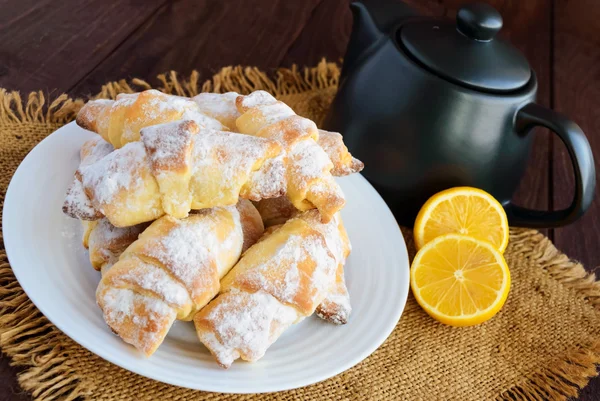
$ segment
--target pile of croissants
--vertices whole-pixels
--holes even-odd
[[[147,356],[152,355],[163,341],[175,320],[193,321],[199,339],[222,367],[228,368],[237,358],[256,362],[287,328],[314,313],[333,324],[346,324],[351,310],[343,267],[351,247],[339,213],[346,201],[334,177],[362,171],[363,164],[349,154],[340,134],[319,130],[313,121],[296,114],[290,107],[262,90],[247,95],[203,93],[191,98],[168,95],[153,89],[138,93],[117,95],[116,100],[92,100],[77,114],[77,125],[98,134],[84,143],[80,151],[81,162],[64,199],[63,212],[84,224],[83,244],[89,251],[90,262],[102,275],[95,297],[110,330]]]

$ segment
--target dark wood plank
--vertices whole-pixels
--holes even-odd
[[[0,355],[0,401],[28,401],[32,399],[30,395],[22,390],[19,386],[16,379],[16,375],[19,370],[17,368],[9,366],[10,358],[4,355]]]
[[[600,163],[600,6],[597,0],[583,0],[573,1],[555,0],[555,41],[554,66],[555,109],[567,115],[580,125],[586,134],[593,150],[597,171]],[[577,222],[569,226],[555,230],[555,242],[557,247],[573,258],[580,260],[589,269],[593,269],[600,265],[600,255],[598,251],[600,240],[600,204],[598,200],[600,193],[600,187],[596,187],[596,200],[586,215]],[[569,205],[573,195],[573,178],[570,160],[559,140],[554,140],[554,159],[553,164],[554,186],[554,207],[558,209]]]
[[[554,58],[553,62],[554,80],[554,108],[566,114],[580,125],[586,134],[593,150],[596,166],[600,166],[600,116],[597,111],[600,107],[600,38],[598,34],[600,27],[600,6],[597,1],[587,0],[572,2],[554,0]],[[597,247],[600,240],[600,206],[598,202],[599,189],[597,188],[595,201],[586,215],[573,225],[554,230],[554,241],[558,248],[573,258],[582,262],[588,271],[596,271],[600,263],[600,254]],[[553,139],[553,156],[552,165],[554,181],[553,208],[558,209],[566,207],[571,201],[573,194],[573,171],[568,155],[559,140]],[[600,401],[600,377],[596,377],[581,392],[579,399],[589,401]]]
[[[312,66],[324,58],[329,61],[340,62],[343,58],[349,38],[352,26],[352,18],[349,6],[350,0],[323,0],[314,10],[310,18],[305,25],[301,33],[288,50],[281,63],[284,66],[290,66],[294,64]]]
[[[301,33],[289,49],[281,64],[283,66],[290,66],[294,64],[311,66],[316,64],[323,58],[335,62],[342,62],[352,27],[352,17],[349,5],[351,0],[322,0],[320,4],[316,7]],[[434,15],[443,16],[447,8],[433,0],[406,0],[404,1],[425,15]]]
[[[149,0],[141,2],[134,0],[115,0],[110,2],[101,0],[81,0],[39,1],[28,0],[5,2],[0,6],[0,74],[0,87],[27,92],[40,89],[50,92],[60,93],[71,87],[94,68],[167,0]]]
[[[578,399],[580,401],[600,401],[600,378],[596,377],[590,381],[588,385],[581,390]]]
[[[168,3],[143,25],[91,73],[70,90],[72,94],[80,95],[95,92],[108,80],[135,77],[153,81],[156,75],[173,69],[185,76],[196,68],[205,80],[222,67],[229,65],[251,65],[266,69],[277,67],[308,21],[319,0],[292,1],[284,0],[263,1],[255,0],[234,0],[225,2],[210,0],[183,0],[173,3]]]

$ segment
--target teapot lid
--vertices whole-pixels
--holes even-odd
[[[531,70],[527,60],[516,48],[495,36],[502,27],[502,16],[492,7],[483,3],[475,3],[463,7],[458,11],[456,24],[438,20],[424,20],[405,24],[401,29],[398,35],[402,45],[424,66],[446,79],[470,88],[496,92],[504,92],[516,90],[527,84],[531,76]]]

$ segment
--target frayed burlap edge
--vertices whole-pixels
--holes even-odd
[[[29,300],[15,278],[4,250],[0,254],[0,347],[11,359],[11,364],[24,368],[18,376],[19,384],[37,400],[49,401],[58,399],[71,400],[92,395],[92,390],[84,386],[77,372],[70,364],[61,344],[62,333],[47,320]],[[254,67],[225,67],[210,79],[200,84],[198,72],[194,71],[187,80],[180,79],[174,71],[157,76],[160,84],[154,88],[164,92],[184,96],[193,96],[201,92],[228,92],[248,93],[258,89],[266,90],[277,96],[293,95],[337,86],[340,72],[336,64],[322,61],[317,67],[301,69],[277,69],[272,76]],[[581,344],[579,348],[559,357],[555,361],[524,378],[499,396],[499,400],[543,400],[550,399],[563,400],[577,395],[579,389],[586,385],[591,377],[597,376],[596,365],[600,363],[600,340],[591,344]],[[571,260],[556,249],[550,240],[535,230],[513,229],[511,233],[511,246],[515,252],[537,261],[550,276],[585,299],[596,308],[600,310],[600,285],[594,274],[587,273],[581,264]],[[47,104],[42,91],[30,93],[25,102],[18,92],[10,92],[0,88],[0,124],[38,123],[63,124],[73,120],[84,102],[80,99],[72,99],[63,94]],[[134,79],[130,81],[122,80],[106,84],[94,98],[113,98],[120,93],[128,93],[153,88],[147,81]]]
[[[596,367],[600,362],[600,339],[591,344],[583,344],[578,348],[558,357],[546,366],[526,377],[498,397],[501,400],[533,400],[538,401],[551,400],[565,400],[571,397],[577,397],[579,390],[589,383],[589,379],[598,375]],[[588,273],[581,264],[557,250],[550,240],[542,234],[534,230],[520,229],[511,229],[510,241],[513,254],[520,254],[539,263],[543,270],[554,279],[586,299],[594,307],[600,311],[600,281],[596,281],[595,273]]]
[[[313,90],[329,88],[337,86],[340,72],[337,64],[323,61],[315,67],[300,69],[296,66],[277,69],[272,77],[255,67],[226,67],[222,69],[210,79],[200,84],[200,74],[194,70],[188,79],[180,79],[175,71],[164,74],[160,74],[157,78],[160,84],[154,88],[166,93],[183,96],[194,96],[201,92],[213,92],[222,93],[230,91],[246,94],[259,89],[265,90],[277,96],[293,95]],[[0,89],[0,124],[21,123],[66,123],[72,121],[84,103],[82,99],[71,99],[66,94],[62,94],[46,106],[46,98],[42,91],[29,93],[26,103],[18,92]],[[148,82],[140,79],[134,79],[130,81],[122,80],[103,85],[100,92],[92,98],[114,98],[120,93],[130,93],[153,88]]]

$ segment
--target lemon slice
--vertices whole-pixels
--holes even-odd
[[[510,272],[502,254],[488,243],[468,236],[453,234],[448,234],[434,239],[425,245],[416,255],[411,268],[411,289],[418,303],[430,316],[443,323],[454,326],[466,326],[475,325],[486,321],[492,317],[500,310],[508,296],[510,285]]]
[[[499,252],[504,252],[507,246],[509,238],[509,231],[507,217],[502,205],[491,195],[480,189],[468,187],[456,187],[441,192],[431,197],[421,209],[416,219],[414,227],[414,239],[418,250],[431,240],[442,235],[452,233],[467,235],[491,243]]]

